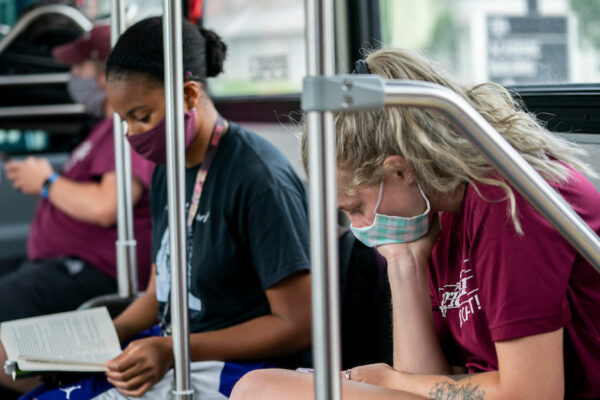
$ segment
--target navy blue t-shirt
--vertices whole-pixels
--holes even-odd
[[[235,123],[230,123],[228,131],[222,138],[205,182],[193,229],[192,254],[188,270],[190,325],[191,332],[211,331],[228,327],[271,313],[264,291],[298,271],[309,271],[309,233],[306,195],[302,183],[285,157],[267,141]],[[170,268],[166,176],[166,166],[160,165],[155,168],[151,191],[151,203],[153,227],[153,260],[157,267],[156,286],[160,320],[170,291]],[[186,170],[186,215],[198,170],[198,166]]]

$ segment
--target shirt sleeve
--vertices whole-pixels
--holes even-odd
[[[264,291],[296,272],[309,270],[309,232],[306,200],[302,194],[288,188],[272,187],[256,198],[249,206],[245,229],[247,246],[262,287]]]
[[[520,236],[515,230],[512,222],[507,213],[507,201],[487,202],[477,195],[473,195],[473,199],[477,204],[470,215],[472,248],[470,264],[474,271],[479,290],[479,294],[493,341],[500,341],[554,331],[565,325],[571,317],[567,297],[567,285],[576,255],[575,251],[549,223],[519,194],[515,191],[519,219],[525,234]]]
[[[114,143],[113,130],[109,128],[103,135],[100,141],[94,145],[94,156],[89,166],[89,176],[100,177],[107,173],[115,170]],[[97,129],[103,129],[101,127]]]

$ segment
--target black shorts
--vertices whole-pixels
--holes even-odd
[[[78,259],[52,259],[46,260],[26,261],[14,271],[0,277],[0,322],[11,320],[73,310],[86,301],[97,296],[114,293],[117,291],[117,285],[115,280],[98,269]]]

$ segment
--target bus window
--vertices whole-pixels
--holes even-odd
[[[34,130],[22,131],[15,129],[3,130],[5,129],[0,129],[0,151],[6,154],[11,153],[22,153],[41,152],[47,150],[49,142],[48,132],[39,130]]]
[[[142,19],[152,16],[161,15],[162,13],[162,0],[128,0],[124,2],[126,9],[125,13],[128,27],[129,26]],[[111,10],[111,0],[80,0],[76,2],[79,10],[87,16],[91,20],[109,19]]]
[[[597,156],[600,148],[600,130],[598,124],[598,83],[600,79],[600,32],[595,28],[600,15],[599,3],[595,0],[508,0],[501,2],[490,0],[458,0],[454,1],[426,0],[415,2],[408,0],[379,0],[383,45],[407,48],[415,50],[436,61],[465,84],[473,84],[485,81],[494,81],[511,88],[523,101],[527,108],[547,124],[550,130],[567,133],[565,137],[582,145],[588,152],[587,160],[596,171],[600,173],[600,162]],[[600,179],[591,179],[599,189]]]
[[[598,59],[600,55],[600,35],[595,27],[600,15],[600,9],[596,0],[508,0],[500,2],[493,0],[458,0],[454,1],[428,0],[416,2],[409,0],[380,0],[383,44],[417,50],[445,65],[466,82],[494,81],[506,85],[555,84],[599,82],[600,78]]]
[[[216,96],[229,96],[300,93],[302,86],[302,79],[305,73],[304,0],[209,0],[205,2],[203,25],[218,33],[229,46],[224,75],[210,81],[211,92]]]

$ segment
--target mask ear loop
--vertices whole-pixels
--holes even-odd
[[[424,213],[420,215],[426,214],[430,212],[430,203],[423,190],[420,184],[417,181],[417,185],[422,196],[426,202],[426,205],[427,207]]]
[[[379,209],[382,198],[384,182],[383,179],[380,184],[379,194],[378,201],[374,210],[374,214],[377,214],[378,209]]]

